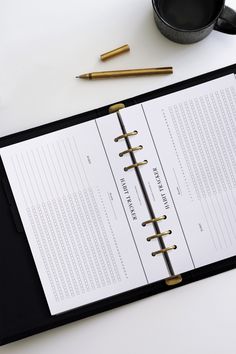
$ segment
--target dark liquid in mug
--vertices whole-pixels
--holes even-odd
[[[218,16],[222,6],[222,1],[214,0],[161,0],[156,2],[159,12],[161,16],[167,23],[173,27],[185,30],[192,30],[199,29],[206,26]]]

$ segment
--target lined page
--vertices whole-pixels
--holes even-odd
[[[168,253],[176,273],[185,271],[236,255],[236,124],[236,80],[234,74],[205,83],[137,105],[120,112],[127,130],[138,129],[141,133],[132,138],[132,146],[144,141],[144,148],[138,155],[140,159],[148,159],[149,163],[141,170],[145,184],[149,186],[149,196],[155,208],[157,215],[164,214],[168,217],[159,225],[162,231],[171,229],[172,233],[164,238],[167,246],[175,245],[178,247]],[[147,233],[152,233],[151,225]]]
[[[39,137],[1,149],[0,152],[13,192],[46,296],[51,313],[55,314],[64,311],[146,284],[147,280],[127,217],[128,209],[123,205],[117,188],[112,169],[108,160],[96,121],[92,121]],[[116,115],[108,117],[113,123],[118,125]]]

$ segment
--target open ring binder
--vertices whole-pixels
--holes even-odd
[[[162,215],[162,216],[151,219],[143,222],[142,225],[142,226],[146,226],[147,224],[161,221],[166,219],[167,217],[166,215]]]
[[[143,148],[143,147],[142,145],[138,145],[140,146],[130,148],[119,153],[120,158],[121,157],[126,154],[132,152],[140,150],[144,149]]]
[[[169,230],[159,233],[153,235],[146,238],[148,239],[145,240],[150,241],[153,239],[154,239],[164,236],[171,234],[173,232],[170,230]]]
[[[111,147],[111,154],[114,154],[114,160],[118,160],[117,165],[121,165],[119,172],[124,175],[122,161],[119,157],[119,152],[126,149],[131,149],[123,158],[128,160],[125,165],[129,165],[137,163],[137,159],[140,154],[132,150],[132,140],[137,141],[141,134],[134,137],[127,137],[117,143],[121,146],[117,151],[117,145],[114,141],[114,137],[126,133],[125,119],[123,119],[122,109],[126,106],[131,106],[155,99],[161,100],[165,95],[167,100],[166,106],[169,110],[169,106],[176,103],[174,96],[176,93],[180,94],[178,104],[187,100],[187,97],[191,97],[192,107],[194,114],[192,117],[196,130],[196,136],[200,136],[201,130],[198,125],[198,119],[193,116],[199,117],[201,124],[204,124],[204,116],[211,121],[208,111],[209,107],[216,110],[220,113],[222,108],[223,115],[217,113],[217,120],[219,117],[219,124],[222,124],[222,130],[218,131],[218,119],[216,123],[215,114],[211,114],[216,124],[212,124],[212,130],[208,133],[214,135],[219,138],[223,137],[222,131],[230,132],[224,122],[228,122],[231,128],[234,121],[236,105],[235,95],[236,85],[235,77],[236,71],[236,64],[214,71],[202,75],[158,90],[125,100],[124,103],[119,103],[111,106],[109,110],[113,117],[106,117],[108,112],[108,107],[101,107],[95,110],[87,112],[65,119],[12,135],[6,136],[0,139],[1,156],[0,160],[0,209],[2,213],[1,222],[1,230],[2,232],[0,252],[1,264],[1,277],[4,281],[4,290],[0,294],[0,312],[5,314],[0,317],[0,345],[19,339],[62,325],[66,323],[84,318],[110,309],[161,292],[165,291],[170,287],[175,287],[183,284],[183,285],[232,269],[236,267],[236,252],[228,254],[222,259],[218,256],[214,261],[212,258],[212,247],[204,246],[204,253],[209,255],[209,260],[202,266],[197,263],[189,270],[185,270],[185,266],[181,263],[185,263],[186,259],[180,256],[175,264],[177,252],[181,254],[183,245],[189,246],[186,242],[180,245],[175,239],[174,235],[177,230],[174,226],[170,224],[162,230],[158,227],[163,224],[158,222],[166,217],[156,217],[166,212],[168,224],[170,222],[169,211],[163,208],[163,212],[158,213],[159,207],[155,209],[151,198],[149,198],[149,191],[143,172],[149,171],[153,178],[153,174],[151,170],[152,166],[149,155],[149,164],[145,167],[136,168],[130,172],[128,178],[137,185],[139,183],[142,196],[146,203],[146,216],[142,219],[151,219],[143,223],[144,225],[149,224],[146,228],[142,228],[142,220],[139,218],[137,223],[134,223],[144,235],[141,241],[145,249],[149,249],[147,256],[144,253],[145,259],[153,265],[153,273],[154,283],[151,278],[146,285],[132,285],[136,278],[139,279],[137,268],[133,266],[133,259],[129,257],[130,263],[134,270],[135,279],[129,278],[124,280],[127,285],[130,279],[131,283],[130,290],[124,290],[119,281],[120,271],[123,268],[125,276],[126,270],[124,265],[116,271],[115,264],[110,257],[111,261],[108,265],[106,258],[101,257],[101,264],[104,270],[104,281],[108,284],[107,289],[112,288],[113,284],[113,279],[117,280],[113,285],[116,290],[114,294],[106,296],[105,292],[98,288],[98,298],[93,297],[93,287],[89,288],[90,294],[82,305],[80,300],[83,295],[86,295],[87,279],[94,276],[94,284],[96,287],[96,281],[99,277],[98,269],[96,266],[96,257],[91,258],[91,263],[89,260],[83,263],[83,257],[78,257],[78,266],[82,265],[80,269],[76,267],[72,257],[67,258],[71,265],[71,272],[68,272],[69,281],[73,289],[76,284],[80,287],[80,280],[79,275],[75,282],[72,278],[72,274],[76,276],[81,273],[85,292],[84,294],[82,289],[77,298],[72,296],[74,306],[67,311],[59,312],[56,316],[52,316],[49,310],[43,290],[41,286],[39,275],[37,272],[27,239],[25,229],[23,234],[19,234],[18,222],[22,222],[17,206],[13,190],[9,180],[11,176],[13,181],[17,179],[13,171],[8,177],[8,169],[4,167],[3,157],[8,153],[8,149],[12,149],[16,152],[18,156],[23,152],[23,145],[19,145],[19,149],[17,152],[18,147],[14,147],[15,144],[23,144],[27,141],[26,145],[33,146],[33,151],[38,152],[40,157],[43,150],[39,149],[37,144],[32,142],[35,137],[36,141],[41,136],[52,136],[52,142],[59,142],[60,151],[66,151],[63,147],[62,142],[67,140],[65,137],[78,135],[78,130],[86,125],[85,121],[89,121],[87,128],[88,136],[91,136],[91,126],[93,123],[94,133],[98,138],[99,142],[101,139],[101,152],[103,143],[99,120],[103,117],[105,122],[106,118],[110,123],[113,118],[116,123],[113,127],[119,127],[112,138],[109,131],[107,143],[109,148]],[[74,208],[75,222],[79,216],[80,208],[76,207],[77,203],[77,194],[69,192],[69,206],[63,204],[63,199],[56,200],[54,197],[50,198],[51,190],[49,196],[49,204],[30,203],[29,205],[32,209],[33,213],[36,211],[34,206],[38,207],[39,212],[45,215],[45,220],[41,219],[39,225],[35,225],[37,233],[42,238],[47,217],[47,211],[50,212],[54,202],[64,208],[60,210],[56,209],[52,214],[53,220],[56,215],[57,210],[59,210],[58,226],[65,210],[68,221],[68,229],[66,227],[65,232],[66,239],[63,239],[62,245],[68,244],[72,252],[73,245],[72,241],[76,240],[75,255],[76,258],[80,247],[79,238],[76,234],[80,234],[80,224],[69,221]],[[65,177],[69,184],[68,185],[71,191],[70,177],[72,170],[76,171],[81,169],[81,173],[88,172],[82,170],[82,166],[77,165],[73,166],[69,164],[70,159],[77,160],[77,156],[66,157],[67,153],[63,153],[59,159],[58,166],[63,163],[64,158],[70,169],[67,174],[66,170],[59,173],[62,182]],[[94,234],[91,229],[82,233],[80,238],[82,243],[82,248],[86,257],[90,250],[87,251],[86,243],[91,250],[88,238],[91,232],[91,240],[94,241],[96,235],[99,241],[100,237],[98,231],[100,226],[97,222],[92,225],[96,231]],[[173,229],[173,241],[168,244],[168,237],[160,237],[147,244],[146,237],[153,234],[158,234],[169,228]],[[26,162],[33,162],[32,166],[27,164],[27,168],[32,168],[36,172],[36,165],[41,164],[41,158],[35,161],[31,160],[31,151],[27,149],[24,153]],[[211,103],[209,100],[209,105],[200,105],[205,102],[202,94],[203,90],[208,95],[213,95],[214,91],[218,94]],[[38,169],[36,175],[36,180],[31,179],[36,188],[37,181],[43,186],[40,181],[40,177],[46,172],[48,177],[50,172],[43,169]],[[166,276],[166,280],[161,276],[156,275],[159,271],[157,264],[159,260]],[[127,240],[124,233],[121,237],[124,242],[124,253],[130,254],[130,250],[127,246]],[[45,238],[46,246],[52,241],[52,246],[57,242],[57,238],[54,238],[54,232],[50,238]],[[47,154],[42,164],[46,164],[49,168],[52,172],[55,168],[46,162],[46,160],[51,161],[51,157]],[[199,238],[197,246],[200,258],[202,255],[202,240]],[[110,256],[108,248],[101,237],[101,244],[97,244],[102,249],[104,244],[107,255]],[[218,212],[220,218],[222,212],[224,217],[227,212],[226,208],[223,214],[222,204],[219,204]],[[55,260],[52,256],[51,252],[54,247],[49,247],[50,256],[48,265]],[[63,291],[64,282],[67,278],[67,274],[63,273],[61,290]],[[52,174],[52,182],[49,187],[54,188],[54,178],[57,178],[56,174]],[[87,271],[87,266],[94,263],[94,271]],[[77,154],[77,147],[82,147],[84,144],[76,144],[72,147]],[[86,135],[84,141],[90,146],[95,146],[91,143],[92,139],[86,139]],[[196,145],[196,158],[201,152],[200,147]],[[93,202],[90,210],[96,212],[96,199],[94,206]],[[30,184],[26,182],[25,187],[26,192],[31,188]],[[19,163],[15,158],[11,159],[8,157],[7,161],[12,164],[13,160]],[[60,266],[56,271],[63,270],[63,265],[60,259]],[[18,168],[24,163],[23,159],[16,171],[20,173],[21,168]],[[140,133],[142,129],[134,125],[130,130],[137,128]],[[194,138],[188,140],[193,147],[193,141],[198,141]],[[139,144],[146,144],[147,142],[140,141],[135,143],[135,146]],[[112,194],[106,197],[107,202],[111,201]],[[56,285],[59,278],[53,276],[53,280]],[[197,95],[192,95],[190,90],[196,90]],[[161,101],[158,102],[158,113],[161,108]],[[16,188],[16,192],[22,194],[21,188]],[[92,222],[98,219],[96,214],[96,218],[91,215]],[[85,157],[88,160],[87,150],[84,149]],[[106,277],[111,268],[111,278]],[[211,164],[211,159],[214,155],[209,154],[209,162]],[[230,161],[230,156],[231,146],[227,154]],[[82,210],[85,216],[89,214],[86,210]],[[156,124],[160,123],[156,121],[156,113],[153,117]],[[178,272],[180,268],[183,273],[182,277]],[[60,139],[56,140],[57,132],[59,133]],[[225,173],[230,173],[230,169],[226,168]],[[135,242],[137,238],[134,232],[133,239]],[[220,147],[221,142],[220,139],[216,146]],[[202,90],[200,85],[204,85],[206,89]],[[116,199],[122,199],[121,193]],[[112,171],[113,165],[111,164],[109,172]],[[139,158],[140,162],[147,156]],[[102,165],[98,162],[96,169]],[[162,133],[158,124],[158,132]],[[224,233],[221,234],[222,240],[225,236]],[[108,241],[113,237],[109,234]],[[56,133],[54,138],[50,133]],[[17,301],[15,301],[15,295],[17,292]],[[82,151],[78,150],[78,157]],[[79,178],[77,171],[75,178]],[[120,252],[116,252],[118,259]],[[89,194],[89,203],[92,201]],[[209,176],[206,181],[211,181]],[[181,220],[186,215],[182,214]],[[67,227],[67,222],[62,224]],[[132,173],[135,177],[132,181]],[[121,186],[117,184],[117,190]],[[111,279],[110,283],[105,279]],[[63,299],[68,300],[67,295]],[[43,195],[46,194],[42,188]],[[85,197],[87,194],[87,190],[85,190]],[[127,228],[129,221],[127,217]],[[64,236],[61,231],[59,235]],[[176,252],[173,250],[178,246]],[[102,285],[103,281],[102,278],[100,284]],[[71,288],[68,288],[69,295]],[[73,130],[67,129],[69,126]],[[141,153],[145,151],[145,146]],[[167,150],[163,148],[163,153]],[[207,161],[208,161],[208,156],[205,156]],[[226,190],[232,192],[230,188]],[[114,209],[116,214],[118,209]],[[145,231],[150,232],[145,235]],[[71,233],[71,237],[66,237]],[[153,244],[155,248],[150,248]],[[20,228],[24,229],[23,224]],[[87,237],[81,237],[85,234]],[[120,256],[123,257],[122,251]],[[82,205],[82,197],[81,199],[81,207]],[[51,227],[51,223],[47,226]],[[64,250],[60,247],[60,251]],[[230,92],[231,88],[234,91]],[[199,107],[199,112],[196,111]],[[179,123],[177,118],[176,123]],[[168,166],[170,161],[167,161]],[[89,170],[92,167],[88,166]],[[236,235],[233,232],[232,236]],[[202,225],[195,225],[197,227]],[[189,255],[191,256],[189,248]],[[186,217],[190,214],[187,213]],[[94,249],[98,253],[98,250]],[[44,211],[45,204],[46,208]]]
[[[130,136],[136,135],[139,133],[137,132],[139,131],[135,130],[131,132],[125,133],[115,138],[114,141],[117,142],[122,139],[124,139]]]

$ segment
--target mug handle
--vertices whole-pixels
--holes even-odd
[[[220,32],[226,33],[229,34],[236,34],[236,13],[234,10],[227,6],[225,6],[218,19],[214,27],[214,29]]]

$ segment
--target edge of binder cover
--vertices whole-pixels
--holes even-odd
[[[89,310],[84,306],[80,308],[80,312],[78,315],[78,310],[73,310],[66,313],[63,319],[59,319],[58,316],[54,316],[56,320],[53,324],[49,324],[29,329],[10,336],[0,337],[0,345],[5,345],[11,342],[18,340],[55,328],[59,327],[68,323],[71,323],[81,319],[95,315],[121,306],[127,304],[167,291],[178,287],[187,285],[193,282],[205,279],[208,277],[212,276],[234,269],[236,266],[236,256],[235,256],[228,259],[209,265],[200,268],[196,270],[187,272],[182,274],[183,282],[172,287],[167,286],[164,280],[151,284],[126,292],[120,295],[116,295],[112,297],[89,305]]]

